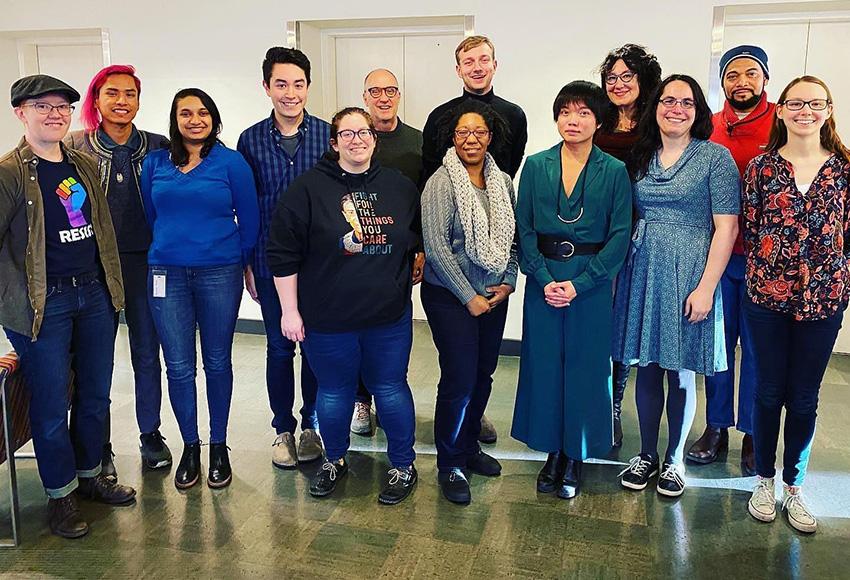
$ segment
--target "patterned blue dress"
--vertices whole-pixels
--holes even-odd
[[[708,141],[692,140],[675,164],[666,169],[661,166],[657,154],[650,163],[646,175],[634,184],[634,197],[637,219],[626,264],[618,278],[614,316],[613,359],[642,366],[654,363],[665,369],[677,370],[685,369],[708,376],[727,369],[722,301],[719,285],[715,292],[713,309],[704,321],[691,324],[684,315],[685,301],[698,284],[704,272],[712,239],[714,214],[738,215],[740,211],[740,187],[738,170],[730,153],[725,147]]]

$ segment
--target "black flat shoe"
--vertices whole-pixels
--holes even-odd
[[[481,475],[489,477],[499,476],[501,472],[501,465],[496,459],[480,450],[479,452],[467,459],[467,469],[472,472]]]
[[[438,473],[438,480],[443,496],[449,501],[456,504],[465,505],[471,503],[471,494],[468,481],[462,470],[455,468],[446,473],[442,472]]]
[[[554,453],[549,454],[547,460],[538,475],[537,480],[537,491],[541,493],[550,493],[554,492],[558,483],[563,477],[567,459],[566,455],[559,451]]]
[[[412,464],[406,468],[393,468],[388,471],[388,481],[378,496],[379,503],[386,505],[394,505],[399,503],[408,497],[413,490],[418,480],[418,475],[415,468]]]
[[[309,490],[310,495],[317,497],[324,497],[330,495],[335,489],[339,480],[343,478],[348,472],[348,464],[343,458],[335,462],[325,461],[311,482]]]
[[[229,462],[228,449],[226,443],[218,443],[209,445],[209,466],[207,483],[210,488],[216,489],[226,487],[231,483],[232,477],[231,467]]]
[[[580,485],[582,466],[582,461],[567,457],[566,464],[563,477],[558,490],[557,496],[562,499],[572,499],[578,494]]]
[[[200,453],[201,455],[200,442],[190,444],[185,444],[180,462],[175,473],[175,485],[179,490],[187,489],[193,486],[198,482],[201,466]]]

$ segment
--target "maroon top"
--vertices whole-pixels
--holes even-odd
[[[637,130],[633,130],[626,132],[607,132],[597,131],[594,136],[594,144],[598,146],[602,151],[611,155],[621,161],[625,162],[627,157],[630,153],[638,138]]]

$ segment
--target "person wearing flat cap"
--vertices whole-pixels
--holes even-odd
[[[78,92],[61,80],[43,74],[19,79],[11,86],[11,105],[24,127],[24,136],[16,148],[0,157],[0,278],[4,289],[0,295],[0,325],[16,351],[30,395],[30,420],[39,473],[48,499],[49,527],[54,534],[71,539],[87,534],[89,527],[78,508],[78,498],[116,505],[134,503],[136,491],[101,474],[102,443],[112,377],[114,346],[113,337],[114,313],[123,307],[124,297],[118,252],[113,226],[94,160],[61,144],[68,131]],[[72,438],[67,422],[69,372],[72,367],[75,375],[76,428]]]
[[[706,377],[706,427],[701,437],[692,445],[687,454],[688,462],[696,464],[711,464],[729,445],[728,429],[735,426],[743,435],[741,458],[742,476],[755,476],[755,457],[753,443],[753,412],[756,372],[750,335],[741,312],[744,297],[746,293],[745,272],[746,261],[742,237],[743,227],[739,227],[739,231],[730,260],[721,279],[728,370]],[[723,109],[712,117],[713,131],[710,140],[727,147],[730,151],[741,175],[751,159],[765,152],[775,113],[775,104],[768,102],[765,90],[769,80],[768,56],[761,47],[749,45],[742,45],[729,49],[720,59],[720,77],[726,99]],[[735,366],[736,346],[740,336],[741,356],[737,413],[737,420],[734,406],[735,396]]]

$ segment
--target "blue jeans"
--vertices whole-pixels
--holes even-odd
[[[294,362],[296,344],[285,337],[281,330],[282,311],[277,292],[272,278],[255,277],[255,283],[267,338],[266,373],[266,380],[270,406],[273,413],[272,425],[278,434],[286,432],[294,433],[298,424],[292,412],[295,402],[295,389]],[[300,412],[302,429],[318,429],[318,421],[316,411],[317,382],[302,348],[301,371],[301,391],[303,404]]]
[[[30,395],[30,420],[39,474],[48,497],[56,499],[67,496],[78,487],[77,477],[89,478],[100,474],[105,418],[108,411],[114,356],[114,312],[108,291],[102,282],[94,281],[78,286],[48,281],[43,323],[35,342],[25,335],[4,329],[20,360],[21,367]],[[68,426],[68,388],[72,354],[76,383],[76,430],[72,439]]]
[[[800,486],[804,482],[815,432],[819,391],[843,318],[843,309],[826,319],[810,321],[798,321],[791,315],[771,310],[755,304],[747,297],[743,310],[752,334],[758,381],[755,394],[753,442],[758,475],[769,478],[775,476],[776,451],[780,428],[782,408],[785,407],[784,436],[783,481],[789,486]]]
[[[233,378],[231,355],[233,338],[242,292],[242,268],[239,263],[220,266],[202,267],[150,266],[148,277],[149,302],[155,325],[162,344],[168,382],[169,396],[185,445],[199,442],[197,414],[196,357],[195,328],[199,328],[210,418],[210,443],[225,443],[232,394]],[[166,272],[165,298],[153,297],[153,275]]]
[[[335,461],[345,456],[350,444],[349,429],[358,381],[361,377],[375,401],[388,442],[388,457],[393,466],[398,468],[410,466],[414,462],[415,416],[413,399],[407,380],[407,372],[412,344],[412,311],[411,306],[397,322],[352,332],[320,333],[307,329],[305,345],[307,356],[318,380],[317,413],[328,461]]]
[[[423,282],[421,288],[421,297],[431,330],[433,340],[439,354],[440,378],[437,388],[434,430],[438,470],[447,472],[454,468],[465,469],[468,458],[479,452],[478,436],[480,432],[482,418],[491,393],[493,374],[497,366],[507,312],[507,300],[488,313],[474,318],[451,292],[442,287]]]
[[[733,254],[721,279],[721,285],[728,370],[705,378],[706,404],[706,424],[715,428],[727,428],[735,425],[734,400],[736,347],[740,336],[742,352],[738,399],[738,415],[737,430],[751,435],[753,431],[752,419],[756,373],[752,352],[753,347],[749,329],[741,309],[746,293],[746,283],[745,278],[746,256]]]
[[[666,402],[666,409],[668,428],[668,444],[664,461],[683,465],[684,446],[692,425],[696,409],[696,397],[695,372],[688,370],[667,370],[654,363],[638,367],[635,392],[641,438],[641,452],[658,458],[657,446],[662,415],[665,409],[664,378],[666,373],[668,384]]]

